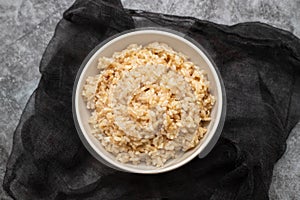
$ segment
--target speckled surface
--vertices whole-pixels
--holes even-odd
[[[13,132],[16,127],[22,111],[32,91],[36,88],[40,77],[38,67],[42,54],[53,34],[55,27],[63,12],[66,9],[72,4],[74,0],[49,0],[45,1],[41,0],[0,0],[0,64],[1,68],[0,79],[0,173],[0,182],[2,182],[5,170],[5,164],[11,151]],[[123,5],[127,8],[151,11],[177,15],[192,16],[202,19],[224,24],[233,24],[248,21],[261,21],[290,31],[300,38],[300,0],[288,0],[284,1],[278,0],[247,0],[243,1],[231,0],[189,0],[185,1],[177,0],[122,0]],[[270,188],[270,199],[300,199],[300,122],[292,132],[287,142],[287,151],[275,166],[273,176],[272,184]],[[1,186],[0,187],[0,197],[6,198]]]

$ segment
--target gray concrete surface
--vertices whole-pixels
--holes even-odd
[[[23,109],[30,95],[37,86],[40,76],[38,69],[39,64],[42,54],[45,49],[47,44],[53,35],[54,29],[64,10],[72,4],[74,0],[49,0],[45,1],[41,0],[0,0],[0,65],[1,69],[0,78],[0,182],[2,182],[5,170],[5,165],[11,150],[13,133],[20,117]],[[267,23],[274,26],[288,30],[300,37],[300,0],[243,0],[190,0],[186,1],[178,0],[122,0],[123,5],[127,8],[178,15],[190,16],[223,24],[232,24],[249,21],[258,21]],[[300,199],[300,122],[297,127],[292,132],[287,142],[288,147],[286,152],[276,165],[274,169],[272,184],[269,193],[270,199]],[[0,197],[9,199],[0,186]]]

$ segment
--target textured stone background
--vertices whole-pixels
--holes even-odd
[[[11,150],[13,133],[20,117],[23,109],[31,93],[37,86],[40,76],[38,68],[41,57],[47,45],[53,34],[56,25],[62,15],[63,11],[71,5],[74,0],[0,0],[0,65],[1,69],[0,74],[0,182],[2,183],[5,170],[5,165]],[[300,0],[246,0],[242,1],[234,0],[189,0],[185,1],[179,0],[122,0],[123,4],[126,8],[146,10],[148,11],[179,15],[191,16],[223,24],[233,24],[248,21],[261,21],[290,31],[300,38]],[[300,122],[292,132],[287,142],[288,147],[286,152],[276,165],[274,169],[272,185],[270,189],[270,199],[300,199]],[[2,189],[0,183],[0,195],[1,199],[8,199]]]

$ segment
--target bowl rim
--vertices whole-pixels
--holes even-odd
[[[156,174],[171,171],[184,165],[193,159],[202,152],[205,151],[205,155],[199,156],[201,158],[207,155],[215,145],[219,138],[224,125],[227,104],[226,99],[226,93],[223,81],[220,75],[220,73],[213,60],[203,47],[200,44],[190,37],[181,32],[165,28],[153,27],[148,27],[146,28],[137,28],[124,31],[107,38],[95,47],[84,59],[77,73],[73,87],[72,100],[72,110],[75,126],[78,134],[82,142],[88,151],[98,160],[104,164],[114,169],[132,173],[147,174]],[[80,114],[78,107],[78,101],[81,92],[79,86],[83,79],[83,75],[90,62],[92,62],[97,56],[97,52],[108,46],[112,43],[132,35],[142,34],[147,33],[162,34],[179,40],[185,43],[195,50],[205,61],[210,69],[213,76],[216,81],[216,87],[220,97],[217,101],[218,103],[218,108],[216,114],[215,122],[207,138],[204,140],[199,149],[183,160],[167,167],[148,170],[133,168],[117,161],[113,161],[102,153],[100,149],[94,145],[92,141],[88,138],[88,134],[83,127],[82,122],[78,119]]]

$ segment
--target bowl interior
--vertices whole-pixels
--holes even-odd
[[[189,41],[180,36],[169,32],[157,30],[141,30],[124,34],[107,42],[99,47],[97,51],[93,54],[85,65],[80,75],[75,93],[75,113],[81,132],[81,138],[87,148],[98,160],[103,161],[107,164],[126,171],[138,173],[158,173],[168,171],[176,168],[184,164],[192,159],[205,149],[215,132],[219,123],[222,109],[222,92],[219,78],[212,64],[203,51]],[[100,142],[93,137],[91,133],[91,128],[88,123],[88,119],[90,116],[90,111],[86,108],[86,104],[83,100],[81,94],[83,86],[87,77],[99,74],[100,71],[96,68],[97,64],[98,58],[104,56],[111,57],[114,52],[124,50],[129,44],[138,44],[145,45],[152,42],[162,42],[167,44],[177,52],[181,52],[188,56],[192,62],[207,72],[208,79],[210,82],[210,91],[216,98],[216,103],[213,108],[211,114],[212,120],[208,126],[208,132],[197,147],[183,154],[177,158],[169,161],[162,167],[158,168],[141,164],[140,165],[124,164],[117,161],[114,156],[106,151],[100,143]]]

